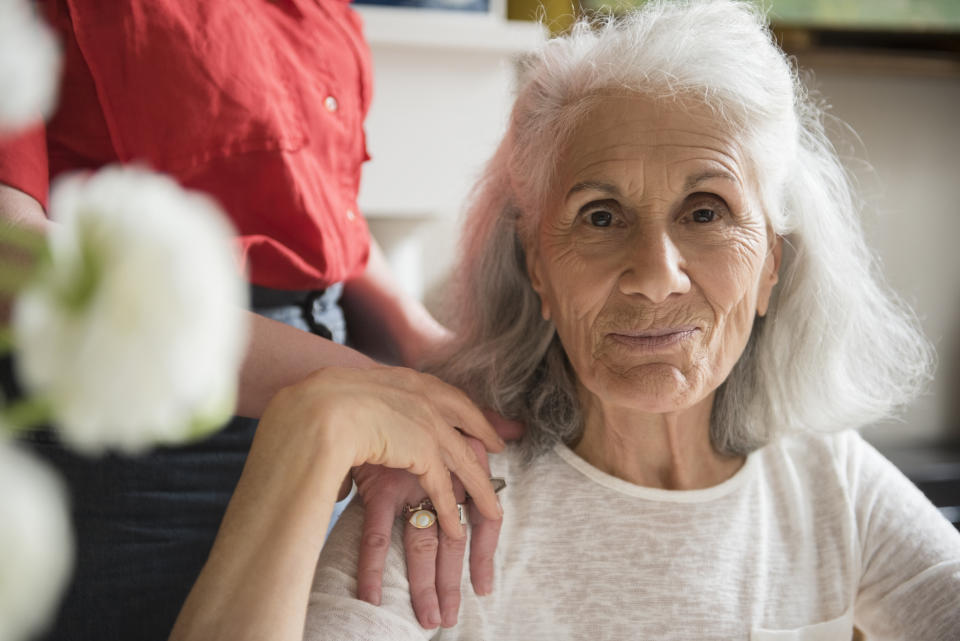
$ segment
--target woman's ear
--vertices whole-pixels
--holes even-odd
[[[544,320],[550,320],[550,310],[545,298],[539,253],[534,242],[523,242],[527,271],[532,287],[539,297],[541,304],[541,315]]]
[[[769,303],[773,288],[778,281],[778,274],[782,256],[782,237],[777,235],[772,246],[768,252],[767,256],[762,269],[757,298],[757,314],[762,317],[767,313]]]

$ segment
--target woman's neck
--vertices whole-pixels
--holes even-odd
[[[583,436],[573,449],[582,458],[595,467],[611,475],[637,485],[672,490],[702,489],[720,484],[735,474],[743,464],[745,457],[720,455],[713,448],[709,436],[710,414],[713,399],[711,395],[695,406],[680,412],[665,414],[650,414],[627,408],[607,406],[592,399],[584,405],[585,428]]]

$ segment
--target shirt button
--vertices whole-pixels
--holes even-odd
[[[356,216],[355,212],[351,209],[346,210],[346,216],[349,221],[351,221],[355,220]]]
[[[338,103],[335,97],[331,96],[327,96],[324,100],[324,106],[329,112],[333,112],[337,111],[338,107]]]

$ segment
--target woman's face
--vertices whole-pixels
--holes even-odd
[[[780,242],[770,236],[743,150],[731,134],[705,108],[624,96],[606,98],[586,115],[562,156],[556,193],[527,249],[529,275],[541,299],[543,315],[553,321],[583,388],[601,401],[648,412],[664,413],[685,409],[708,397],[726,378],[746,344],[756,313],[765,313],[779,263]]]

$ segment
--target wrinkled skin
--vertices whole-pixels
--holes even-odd
[[[552,320],[578,377],[586,424],[582,443],[627,453],[638,423],[666,426],[664,443],[674,460],[682,458],[676,426],[689,416],[697,431],[690,439],[707,454],[709,411],[715,389],[725,380],[745,347],[756,315],[765,314],[779,265],[781,242],[769,229],[746,157],[736,139],[704,107],[693,103],[659,102],[636,96],[608,96],[585,115],[561,158],[557,189],[527,246],[528,272],[541,301],[543,317]]]
[[[375,605],[380,604],[383,571],[389,549],[394,522],[405,504],[417,504],[426,496],[423,489],[415,476],[403,470],[368,464],[353,469],[353,476],[365,508],[365,515],[358,568],[357,597]],[[405,523],[404,543],[411,599],[418,620],[425,628],[450,627],[456,624],[461,600],[460,582],[467,541],[450,537],[435,526],[421,530]],[[469,518],[471,525],[469,567],[471,582],[475,593],[482,595],[492,593],[493,577],[493,559],[498,540],[502,520],[485,518],[473,501],[468,500]],[[492,412],[484,412],[485,417],[504,440],[517,440],[522,433],[522,425],[504,419]],[[478,439],[468,438],[478,462],[489,473],[486,451]],[[463,485],[454,477],[454,492],[459,503],[465,499]]]

